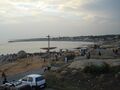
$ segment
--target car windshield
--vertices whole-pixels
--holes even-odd
[[[27,81],[27,77],[25,77],[21,80],[23,81]]]
[[[41,77],[37,77],[36,80],[36,82],[39,81],[43,80],[44,78],[42,75]]]

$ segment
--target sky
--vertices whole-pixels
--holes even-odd
[[[35,38],[44,37],[49,34],[53,37],[60,36],[76,36],[95,35],[114,34],[120,34],[120,0],[0,0],[0,42],[3,41],[11,40],[16,39],[31,38]]]

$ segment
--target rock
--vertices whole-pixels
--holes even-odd
[[[57,67],[51,67],[51,71],[56,71],[60,68]]]
[[[2,63],[5,62],[3,63],[7,62],[11,62],[17,60],[17,55],[15,54],[9,54],[5,55],[1,55],[0,58],[0,63]]]
[[[26,58],[27,57],[27,53],[24,51],[22,50],[18,52],[17,55],[18,58]]]
[[[62,72],[59,74],[64,75],[68,72],[66,71],[60,71]]]
[[[120,78],[120,73],[119,71],[116,75],[115,73],[115,78]]]
[[[77,70],[74,70],[70,73],[73,75],[75,75],[77,72]]]
[[[92,60],[85,60],[75,61],[71,63],[68,67],[68,68],[79,69],[83,69],[87,66],[91,66],[92,65],[100,67],[106,66],[106,63],[105,62],[101,60],[102,61],[98,60],[94,60],[90,59]]]

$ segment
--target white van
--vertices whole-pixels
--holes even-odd
[[[28,75],[19,80],[20,81],[25,84],[27,84],[31,86],[32,87],[38,87],[42,88],[45,87],[46,83],[46,82],[45,78],[41,75],[37,74],[30,74],[32,75]]]

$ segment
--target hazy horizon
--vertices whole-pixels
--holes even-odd
[[[3,0],[5,1],[0,1],[0,42],[6,41],[14,39],[34,38],[44,37],[49,34],[50,35],[54,37],[59,36],[77,36],[96,35],[116,34],[120,34],[120,9],[120,0],[68,0],[19,0]]]

